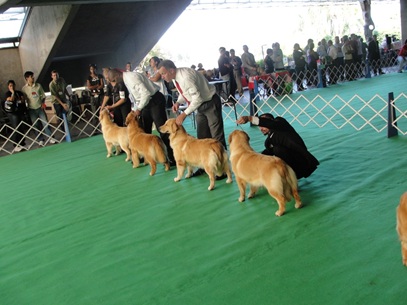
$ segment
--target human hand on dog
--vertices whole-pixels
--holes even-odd
[[[177,115],[176,121],[177,125],[182,125],[183,121],[185,120],[186,116],[185,112],[182,112],[178,117]]]
[[[244,124],[250,121],[250,116],[242,116],[235,122],[238,124]]]
[[[141,111],[138,109],[134,111],[133,112],[135,116],[135,117],[139,117],[141,115]]]

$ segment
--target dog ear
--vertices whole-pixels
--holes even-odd
[[[178,126],[175,120],[172,120],[171,123],[171,132],[174,133],[178,130]]]
[[[233,133],[233,131],[228,137],[228,143],[230,144],[232,141],[233,135],[232,137]]]

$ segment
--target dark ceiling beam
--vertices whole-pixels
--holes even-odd
[[[64,1],[66,0],[61,1],[53,0],[0,0],[0,14],[4,12],[11,7],[26,7],[43,6],[62,5],[60,4],[67,5],[73,5],[94,4],[98,4],[119,3],[143,2],[166,2],[170,0],[121,0],[117,1],[111,0],[72,0]]]

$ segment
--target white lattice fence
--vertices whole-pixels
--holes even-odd
[[[257,114],[269,112],[276,116],[280,116],[284,117],[291,122],[297,122],[303,126],[314,124],[320,128],[331,125],[338,129],[350,126],[356,130],[361,130],[365,128],[372,128],[377,132],[381,132],[387,128],[388,118],[388,97],[384,97],[379,95],[375,95],[367,101],[358,95],[355,95],[349,99],[345,99],[338,95],[328,99],[318,95],[312,98],[308,98],[304,95],[300,95],[293,98],[288,95],[277,97],[271,96],[264,98],[262,94],[257,94],[250,103],[245,97],[241,97],[237,102],[236,107],[237,116],[247,115],[251,114],[250,107],[253,107],[252,113]],[[397,121],[400,129],[400,121],[406,118],[407,99],[405,94],[401,94],[393,100],[397,105]],[[234,107],[223,107],[224,120],[235,120]]]
[[[371,128],[380,133],[387,128],[389,111],[388,97],[376,95],[366,101],[358,95],[354,95],[349,100],[337,95],[327,99],[319,95],[311,98],[301,95],[294,97],[287,95],[277,97],[272,95],[266,97],[261,92],[256,95],[251,94],[250,99],[243,95],[236,103],[225,104],[223,108],[223,117],[225,121],[235,122],[237,116],[269,112],[276,116],[283,116],[290,122],[296,122],[304,126],[314,124],[321,129],[330,124],[338,129],[350,126],[356,130]],[[0,155],[13,154],[13,144],[18,145],[12,139],[13,133],[20,133],[25,139],[27,150],[40,147],[40,137],[45,138],[45,146],[52,140],[46,135],[43,129],[39,129],[23,121],[21,121],[23,133],[7,124],[3,124],[0,128]],[[85,108],[80,114],[73,113],[71,122],[69,124],[70,136],[72,140],[91,136],[102,131],[96,114]],[[406,94],[400,94],[391,101],[395,114],[395,120],[390,124],[402,135],[407,135],[407,98]],[[68,137],[63,128],[63,122],[55,117],[58,123],[49,125],[53,138],[60,142]]]
[[[407,95],[403,93],[396,97],[391,101],[391,105],[393,108],[395,113],[395,117],[393,121],[391,124],[397,131],[403,135],[407,135]]]

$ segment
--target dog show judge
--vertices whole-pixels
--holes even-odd
[[[183,121],[185,120],[186,116],[196,111],[197,139],[213,138],[220,141],[226,149],[226,144],[222,113],[222,106],[220,98],[216,92],[215,86],[209,83],[202,73],[190,68],[177,68],[172,60],[163,60],[159,65],[159,72],[164,80],[168,82],[173,82],[179,93],[178,99],[172,108],[173,112],[178,113],[179,105],[187,103],[188,105],[184,112],[177,116],[176,121],[178,125],[182,125]],[[205,170],[201,169],[195,172],[192,176],[197,176],[203,174]]]
[[[259,126],[261,132],[267,137],[265,141],[265,149],[261,154],[276,156],[285,161],[294,171],[296,173],[297,179],[309,177],[313,173],[319,164],[319,162],[308,150],[303,140],[295,130],[284,118],[280,117],[274,118],[273,114],[266,113],[259,116],[242,116],[237,120],[237,124],[243,124],[250,122],[254,125]]]

